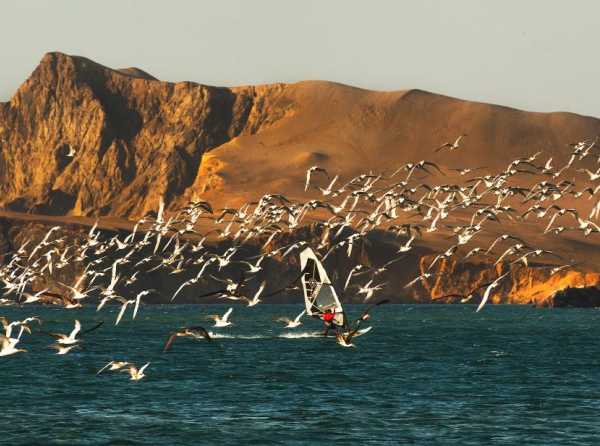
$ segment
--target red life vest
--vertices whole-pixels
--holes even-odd
[[[323,320],[327,322],[331,322],[335,318],[335,314],[333,313],[324,313],[323,316]]]

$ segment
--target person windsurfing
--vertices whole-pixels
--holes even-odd
[[[323,336],[327,336],[330,330],[333,329],[336,333],[340,327],[335,321],[336,314],[333,307],[329,307],[320,316],[324,323],[325,329]]]

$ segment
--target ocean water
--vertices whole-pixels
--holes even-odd
[[[175,306],[143,306],[135,321],[125,320],[115,328],[116,306],[98,314],[92,308],[72,311],[35,307],[0,310],[11,319],[36,314],[44,319],[43,330],[69,332],[76,317],[87,327],[100,320],[107,321],[101,328],[84,336],[84,349],[60,357],[47,348],[52,339],[42,334],[26,335],[21,345],[30,352],[0,359],[0,378],[3,410],[0,420],[0,445],[229,445],[411,444],[438,445],[592,445],[600,443],[600,312],[592,310],[553,310],[516,306],[489,306],[476,315],[473,306],[436,306],[385,305],[372,311],[371,332],[355,340],[356,348],[342,348],[332,340],[313,335],[321,326],[311,319],[295,330],[285,330],[272,320],[280,315],[295,316],[302,308],[298,305],[262,305],[252,308],[236,306],[231,317],[236,326],[218,330],[221,335],[212,343],[179,338],[170,353],[160,353],[170,330],[185,325],[210,325],[204,315],[225,312],[226,306],[179,305]],[[150,361],[146,378],[134,383],[126,373],[106,373],[96,377],[94,373],[110,360],[127,360],[141,364]],[[360,306],[348,307],[349,316],[360,314]]]

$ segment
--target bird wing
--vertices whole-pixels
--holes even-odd
[[[438,165],[432,162],[426,161],[422,164],[425,166],[428,165],[433,167],[439,172],[443,175],[443,171],[440,169]]]
[[[41,333],[52,337],[56,339],[60,339],[64,337],[67,337],[63,334],[59,333],[47,332],[43,330],[39,330],[35,333]]]
[[[114,363],[114,361],[111,361],[108,363],[97,372],[96,375],[97,377],[100,374]]]
[[[501,280],[508,275],[510,271],[509,271],[497,277],[493,282],[492,282],[488,285],[484,294],[482,297],[482,300],[475,312],[479,312],[483,307],[487,301],[492,290],[492,289],[496,287],[500,281]]]
[[[232,308],[231,306],[223,316],[222,318],[221,318],[223,322],[227,322],[229,317],[231,314],[233,310],[233,306]]]
[[[206,297],[219,294],[228,293],[228,290],[226,289],[221,289],[219,290],[213,291],[208,293],[202,294],[196,297]]]
[[[85,334],[91,332],[95,330],[101,326],[103,325],[104,321],[101,321],[96,324],[96,325],[91,328],[81,332],[81,334]]]
[[[486,303],[488,299],[492,289],[494,288],[494,283],[491,283],[486,289],[482,297],[482,299],[476,310],[476,312],[479,312],[483,307]]]
[[[346,335],[345,336],[341,335],[343,336],[346,343],[349,344],[352,342],[352,339],[360,329],[360,328],[358,325],[356,328]]]
[[[138,311],[142,296],[140,292],[136,297],[135,299],[135,303],[133,312],[132,319],[135,319]]]
[[[171,299],[172,302],[175,298],[181,291],[184,287],[189,285],[190,284],[189,281],[186,281],[179,287],[173,295]]]
[[[298,323],[301,318],[305,315],[306,311],[307,310],[303,310],[299,315],[298,314],[294,320],[294,322]]]
[[[116,320],[115,325],[118,325],[124,314],[128,305],[129,305],[130,301],[125,301],[122,306],[120,310]]]
[[[260,286],[256,293],[255,294],[253,300],[257,300],[262,293],[264,289],[266,286],[266,281],[263,281]]]
[[[346,290],[353,275],[355,270],[353,269],[352,269],[349,274],[346,280],[344,285],[343,290]]]
[[[150,365],[150,362],[148,362],[139,369],[139,374],[142,374],[146,368]]]
[[[330,190],[331,190],[333,186],[336,182],[338,179],[339,175],[336,175],[333,179],[329,185],[327,189]]]
[[[203,327],[199,326],[195,326],[193,327],[189,327],[188,330],[197,334],[198,334],[208,341],[212,341],[212,339],[210,335],[207,330]]]
[[[404,255],[393,259],[384,264],[385,269],[386,268],[390,265],[407,257],[408,256]]]
[[[75,324],[74,328],[71,332],[69,336],[69,337],[74,339],[80,331],[81,329],[81,324],[79,320],[75,320]]]
[[[164,352],[168,351],[171,347],[177,336],[177,332],[172,332],[169,336],[163,348],[163,352]]]

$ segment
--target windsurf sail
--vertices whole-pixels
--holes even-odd
[[[334,321],[336,325],[346,327],[346,319],[344,311],[336,292],[323,266],[311,248],[305,248],[300,254],[300,266],[303,273],[300,279],[303,289],[307,316],[319,316],[324,313],[327,309],[331,309],[335,314]]]

